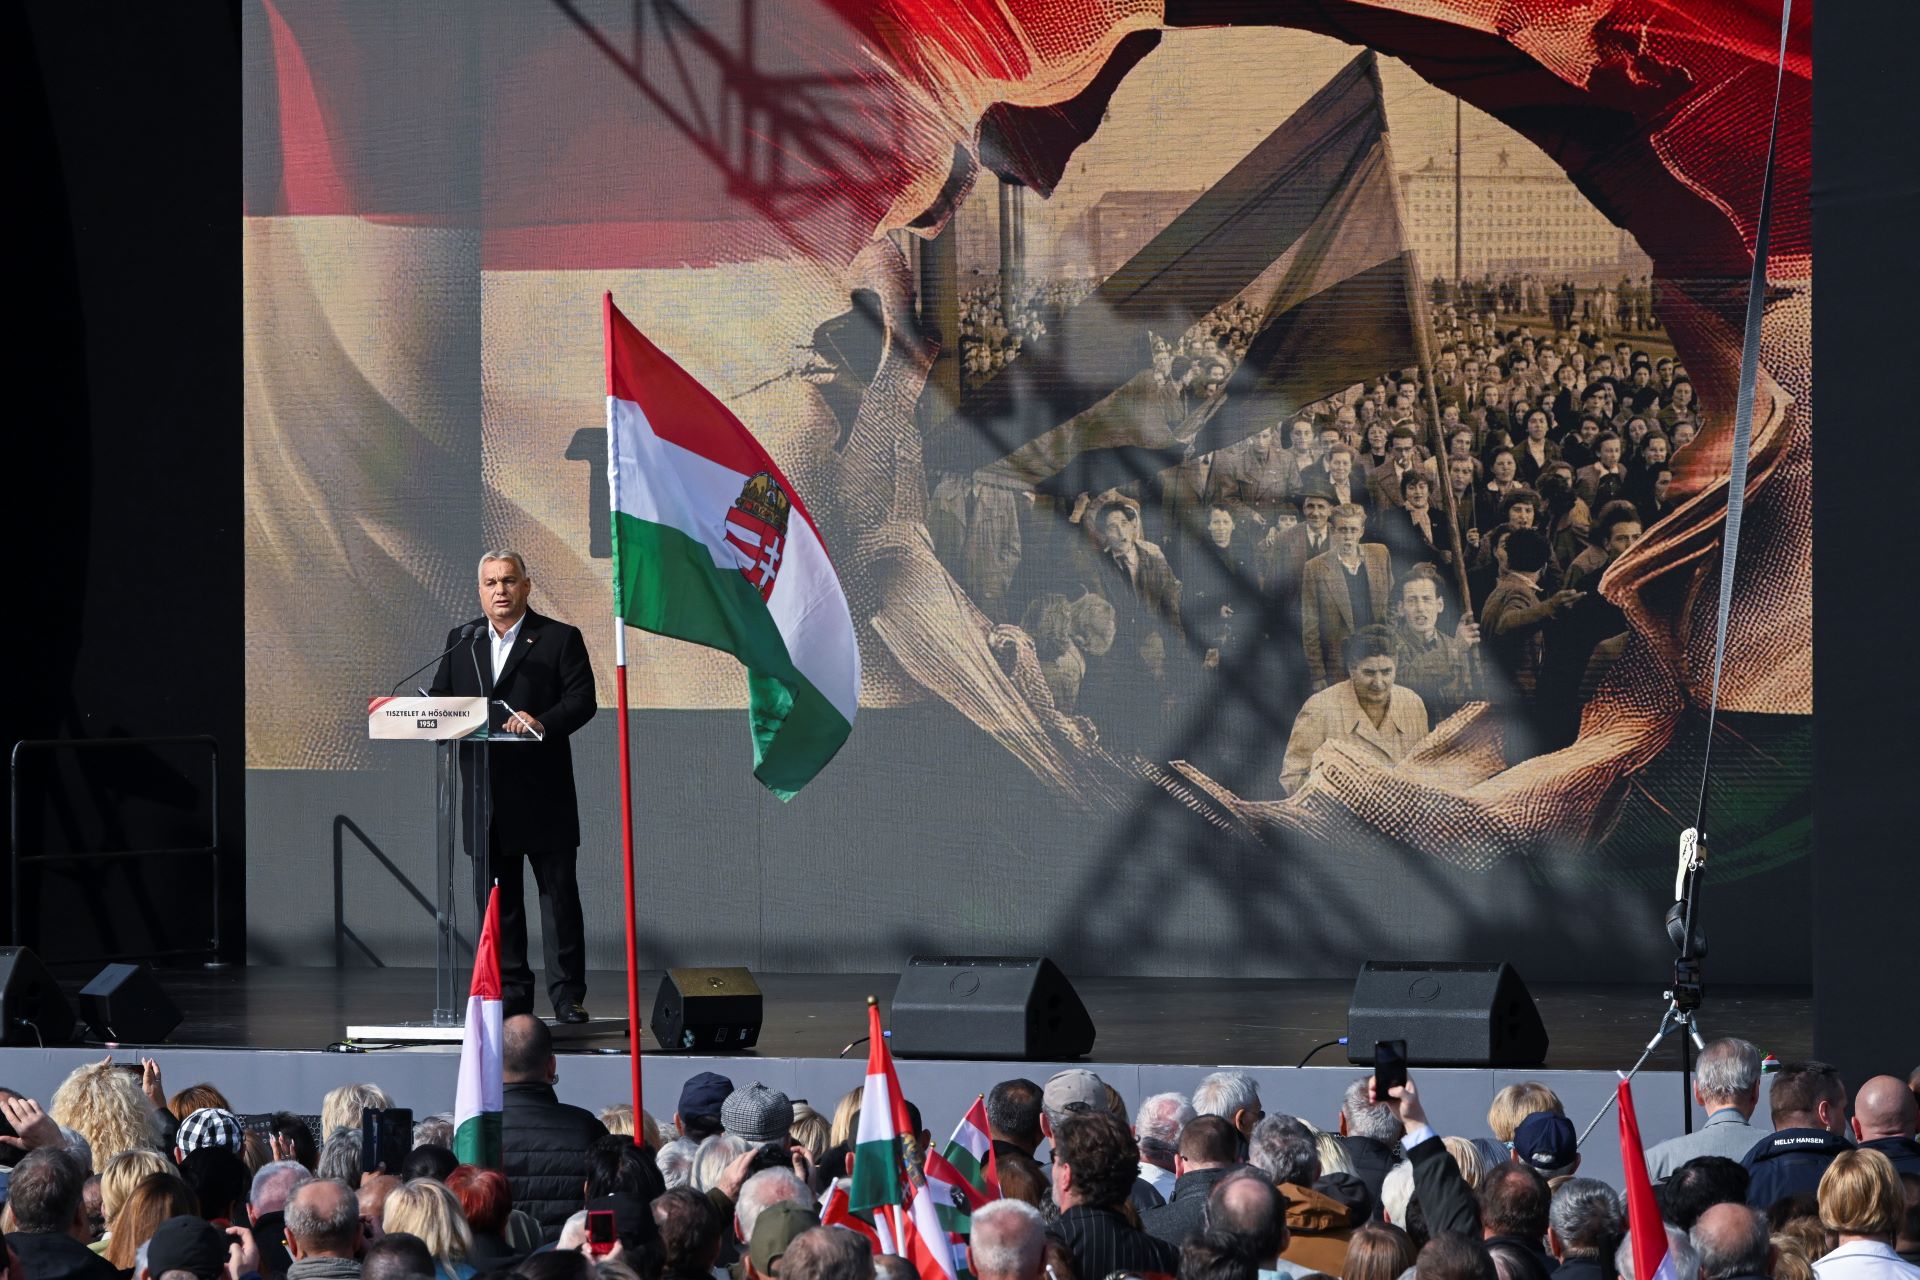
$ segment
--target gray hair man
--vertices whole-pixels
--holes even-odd
[[[1689,1237],[1698,1258],[1699,1280],[1738,1280],[1767,1277],[1772,1274],[1775,1255],[1765,1214],[1744,1204],[1724,1203],[1708,1208],[1696,1222]]]
[[[782,1280],[873,1280],[875,1269],[871,1249],[865,1240],[848,1229],[836,1226],[819,1226],[803,1232],[790,1243],[780,1260],[779,1274]]]
[[[263,1274],[284,1275],[291,1262],[284,1240],[284,1209],[293,1193],[313,1179],[313,1174],[297,1161],[285,1160],[267,1163],[255,1173],[251,1186],[247,1212],[261,1256]]]
[[[287,1280],[357,1280],[361,1271],[358,1259],[363,1244],[358,1200],[352,1188],[334,1179],[314,1179],[295,1190],[285,1205],[286,1237],[290,1255],[294,1260],[287,1272]]]
[[[992,1202],[972,1212],[968,1251],[972,1273],[977,1280],[1041,1280],[1044,1268],[1045,1220],[1037,1209],[1019,1200],[1003,1199]]]
[[[1193,1093],[1192,1104],[1195,1114],[1218,1116],[1226,1120],[1246,1139],[1264,1116],[1256,1083],[1250,1075],[1242,1072],[1221,1071],[1207,1075]]]
[[[1769,1130],[1750,1122],[1757,1105],[1761,1072],[1761,1051],[1743,1039],[1729,1037],[1713,1040],[1702,1052],[1694,1074],[1693,1095],[1707,1115],[1706,1123],[1692,1133],[1661,1142],[1647,1151],[1648,1174],[1656,1184],[1665,1181],[1678,1167],[1699,1156],[1713,1155],[1741,1161]]]
[[[1136,1141],[1140,1151],[1139,1177],[1165,1199],[1171,1199],[1176,1178],[1175,1164],[1182,1130],[1197,1114],[1185,1095],[1173,1092],[1165,1092],[1148,1097],[1137,1110],[1134,1124]]]
[[[1546,1240],[1548,1251],[1560,1263],[1556,1280],[1611,1280],[1610,1258],[1625,1232],[1625,1212],[1620,1196],[1604,1183],[1590,1178],[1568,1178],[1552,1194]]]
[[[1305,1126],[1290,1117],[1268,1117],[1257,1126],[1250,1144],[1249,1163],[1264,1174],[1275,1186],[1290,1185],[1310,1188],[1321,1174],[1317,1143]]]
[[[736,1238],[744,1245],[751,1241],[754,1228],[762,1212],[774,1204],[793,1202],[808,1210],[816,1209],[816,1199],[808,1185],[790,1169],[764,1169],[746,1180],[742,1186],[735,1206],[734,1223]]]
[[[1345,1091],[1339,1118],[1339,1130],[1355,1175],[1365,1183],[1373,1198],[1375,1218],[1379,1218],[1382,1188],[1386,1175],[1403,1156],[1399,1142],[1406,1130],[1390,1099],[1375,1103],[1368,1101],[1372,1076],[1362,1076],[1351,1082]]]

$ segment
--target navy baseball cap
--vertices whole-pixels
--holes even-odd
[[[1526,1117],[1515,1131],[1513,1147],[1515,1155],[1543,1176],[1558,1176],[1572,1166],[1578,1155],[1577,1137],[1574,1126],[1566,1117],[1550,1112],[1537,1112]]]
[[[718,1122],[722,1106],[728,1096],[734,1092],[734,1085],[728,1078],[712,1072],[702,1072],[688,1079],[683,1086],[678,1103],[677,1112],[683,1123],[694,1118],[710,1118]]]

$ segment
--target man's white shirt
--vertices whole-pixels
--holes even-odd
[[[513,646],[517,641],[527,615],[523,613],[503,635],[489,621],[488,628],[490,643],[493,680],[497,682]]]

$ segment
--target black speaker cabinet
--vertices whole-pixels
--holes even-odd
[[[746,967],[669,969],[661,981],[649,1026],[661,1049],[724,1051],[751,1049],[757,1041],[763,1017],[763,995]]]
[[[21,947],[0,947],[0,1045],[15,1046],[56,1045],[70,1043],[76,1025],[72,1006],[32,949]]]
[[[114,1043],[151,1044],[162,1042],[183,1020],[177,1005],[165,993],[152,969],[146,964],[113,963],[104,967],[79,993],[81,1015],[96,1038]]]
[[[915,956],[903,973],[891,1004],[890,1043],[893,1054],[904,1057],[1061,1061],[1082,1058],[1092,1051],[1096,1033],[1091,1017],[1066,976],[1045,957]]]
[[[1549,1040],[1538,1010],[1519,975],[1507,963],[1369,962],[1363,964],[1353,990],[1348,1023],[1348,1058],[1351,1063],[1372,1065],[1375,1041],[1405,1039],[1411,1065],[1490,1067],[1532,1067],[1544,1064]]]

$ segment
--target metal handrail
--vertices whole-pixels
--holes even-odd
[[[212,863],[211,932],[208,948],[179,948],[156,952],[111,954],[91,957],[61,957],[62,961],[85,962],[169,958],[210,953],[216,962],[221,958],[221,856],[219,802],[219,749],[217,739],[210,733],[119,738],[71,739],[24,739],[15,742],[9,757],[10,814],[10,938],[15,945],[23,945],[21,868],[28,863],[70,863],[123,860],[159,856],[207,856]],[[209,785],[210,843],[203,847],[171,847],[51,854],[22,852],[20,769],[22,753],[60,749],[127,748],[202,744],[208,749]]]

